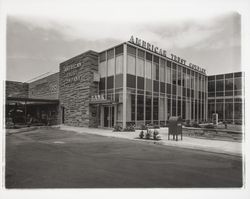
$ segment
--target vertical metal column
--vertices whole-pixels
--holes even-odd
[[[154,55],[152,55],[151,66],[151,85],[152,89],[151,92],[152,90],[151,95],[151,124],[153,124],[153,110],[154,106],[153,108],[154,93],[154,89],[153,76],[153,63]]]
[[[111,101],[116,101],[115,96],[116,82],[116,48],[114,48],[114,78],[113,82],[114,80],[113,85],[113,100]],[[114,126],[116,125],[117,113],[116,114],[117,109],[117,105],[114,105]]]
[[[136,80],[135,89],[135,126],[137,126],[137,62],[138,56],[137,58],[138,50],[136,47],[135,62],[135,76]]]
[[[224,82],[223,89],[223,94],[224,92],[223,101],[223,121],[225,121],[226,120],[225,115],[225,83],[226,83],[225,79],[225,75],[223,75],[223,84]]]
[[[123,46],[124,57],[123,62],[123,110],[122,127],[125,128],[126,128],[126,113],[127,107],[126,109],[127,101],[127,84],[126,86],[127,80],[127,46],[126,42]]]

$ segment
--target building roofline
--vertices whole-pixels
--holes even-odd
[[[98,54],[98,52],[91,50],[87,50],[89,51],[85,51],[85,52],[70,58],[60,63],[59,62],[59,66],[71,61],[72,60],[76,59],[76,58],[84,55],[87,54],[91,53]]]

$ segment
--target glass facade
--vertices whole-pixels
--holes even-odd
[[[165,125],[170,116],[181,116],[183,120],[202,122],[211,120],[212,113],[218,113],[219,120],[237,123],[242,121],[242,98],[243,89],[242,82],[243,76],[242,72],[208,76],[185,65],[176,62],[168,58],[163,57],[131,44],[127,43],[111,49],[110,49],[99,54],[99,64],[98,69],[100,74],[99,93],[104,95],[108,98],[117,102],[116,112],[115,116],[117,122],[130,123],[134,124],[138,126],[142,124],[150,124]],[[122,109],[126,108],[125,113]],[[125,122],[122,118],[125,117]],[[119,97],[113,97],[119,95]]]
[[[162,57],[141,48],[136,47],[127,43],[115,48],[100,53],[99,62],[99,71],[100,75],[99,92],[113,100],[113,97],[120,93],[119,99],[116,99],[117,104],[115,110],[120,112],[116,114],[116,120],[119,124],[126,114],[126,124],[134,124],[138,126],[142,124],[150,124],[165,125],[170,116],[181,116],[183,120],[202,121],[206,121],[206,105],[207,99],[205,82],[207,78],[205,74],[194,70],[185,65],[176,62],[168,58]],[[126,91],[126,97],[121,95]],[[125,114],[122,109],[126,108]],[[122,85],[126,82],[125,87]],[[124,83],[124,77],[126,80]]]
[[[236,73],[230,73],[219,75],[208,76],[208,119],[211,120],[213,112],[218,114],[219,121],[226,121],[229,123],[242,123],[242,115],[243,110],[242,109],[244,96],[242,96],[243,90],[242,84],[244,80],[244,75],[241,71]]]

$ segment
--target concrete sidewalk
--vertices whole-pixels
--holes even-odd
[[[63,130],[74,131],[80,133],[94,134],[103,136],[121,138],[133,140],[140,141],[155,143],[170,146],[185,148],[192,149],[201,150],[209,152],[221,153],[226,154],[240,156],[242,155],[242,143],[238,142],[234,142],[217,140],[202,139],[189,137],[184,136],[182,141],[180,140],[178,141],[168,140],[167,133],[160,133],[161,138],[162,139],[158,141],[142,139],[139,139],[139,134],[134,132],[113,132],[112,130],[108,129],[87,128],[83,127],[75,127],[63,125],[60,125],[60,129]]]

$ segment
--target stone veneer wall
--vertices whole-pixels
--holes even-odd
[[[12,97],[27,98],[28,96],[29,84],[27,83],[18,82],[14,81],[6,81],[6,97]]]
[[[93,126],[97,127],[95,120],[93,116],[97,117],[97,114],[92,114],[92,110],[89,105],[90,96],[98,93],[98,83],[93,83],[93,73],[98,71],[98,53],[91,51],[87,51],[60,64],[59,81],[59,97],[60,103],[64,108],[64,122],[66,125],[77,126]]]
[[[46,99],[58,99],[59,97],[59,73],[54,73],[56,74],[53,74],[43,78],[30,83],[29,84],[29,98]]]

